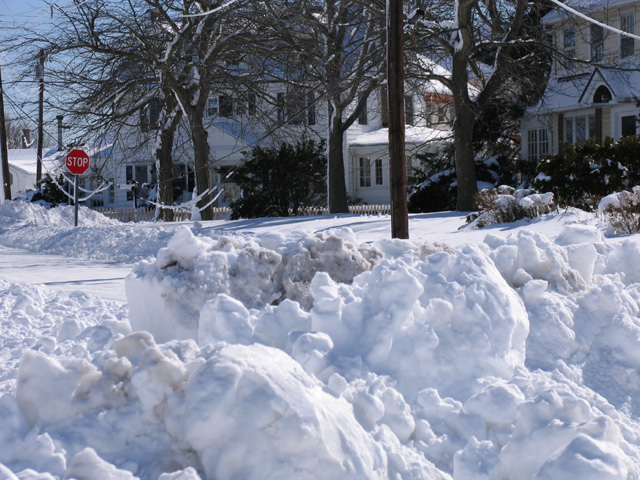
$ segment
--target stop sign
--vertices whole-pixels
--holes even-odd
[[[90,165],[90,159],[88,155],[85,151],[79,149],[75,149],[67,154],[66,159],[66,167],[72,174],[77,175],[81,175],[87,171]]]

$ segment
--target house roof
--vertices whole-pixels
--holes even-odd
[[[37,149],[8,149],[8,155],[9,165],[21,171],[26,174],[32,175],[36,175],[37,171]],[[43,173],[57,170],[61,165],[60,157],[56,149],[53,149],[43,153]]]
[[[623,8],[637,3],[637,0],[566,0],[563,2],[566,6],[585,14],[591,14],[596,13],[600,10],[610,10],[616,8]],[[560,7],[555,7],[554,10],[544,16],[542,20],[543,23],[555,23],[566,18],[569,13]]]
[[[440,130],[427,127],[415,126],[406,126],[405,133],[405,144],[417,146],[432,142],[443,144],[452,137],[452,132],[448,130]],[[371,147],[388,145],[389,141],[389,128],[382,128],[361,135],[357,137],[349,143],[349,148]]]
[[[543,97],[537,105],[529,109],[529,113],[540,113],[559,112],[572,110],[593,105],[593,95],[597,88],[602,85],[608,88],[613,96],[610,104],[627,103],[633,99],[640,96],[640,72],[634,71],[622,71],[613,69],[595,68],[591,73],[561,78],[551,77]]]

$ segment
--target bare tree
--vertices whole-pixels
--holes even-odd
[[[53,32],[31,32],[24,44],[44,46],[50,60],[48,74],[64,88],[65,94],[57,97],[57,108],[62,110],[78,124],[86,125],[76,134],[81,141],[107,133],[112,138],[145,130],[134,143],[140,147],[153,144],[159,183],[159,204],[172,205],[172,154],[176,129],[183,119],[188,125],[192,144],[198,192],[207,192],[211,185],[209,176],[211,161],[203,115],[213,82],[224,83],[220,76],[229,77],[227,70],[219,68],[225,55],[238,46],[234,41],[243,27],[230,24],[232,10],[220,0],[132,0],[128,2],[109,2],[105,0],[90,0],[58,12],[59,20]],[[203,220],[212,218],[210,194],[200,200]],[[159,217],[169,219],[171,212],[160,208]],[[59,11],[52,3],[52,11]]]
[[[544,84],[549,67],[547,59],[549,46],[544,40],[544,34],[540,24],[541,11],[545,7],[540,3],[517,0],[456,0],[449,2],[426,0],[413,15],[420,14],[421,18],[413,23],[413,49],[431,57],[434,65],[444,65],[450,70],[449,76],[426,69],[425,76],[441,81],[452,93],[455,113],[454,128],[454,144],[457,181],[457,211],[473,210],[474,196],[477,190],[473,143],[474,127],[485,109],[497,98],[513,96],[514,91],[521,92],[526,83],[522,81],[526,76],[540,78]]]
[[[264,30],[267,41],[262,43],[268,46],[275,70],[281,72],[277,80],[289,84],[299,97],[301,91],[303,101],[293,101],[300,106],[320,100],[327,107],[328,189],[329,212],[344,213],[348,211],[345,177],[344,148],[344,133],[358,118],[370,94],[381,85],[384,77],[384,2],[373,1],[335,0],[304,0],[300,2],[270,0],[261,3],[264,9]]]

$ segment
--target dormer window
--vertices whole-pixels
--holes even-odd
[[[608,88],[602,85],[596,89],[593,98],[593,103],[609,103],[612,99],[612,95]]]

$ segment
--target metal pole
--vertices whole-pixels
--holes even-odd
[[[391,222],[392,238],[409,239],[408,222],[407,188],[405,146],[404,68],[403,27],[403,0],[387,0],[387,59],[388,91],[389,127],[390,187],[391,205]]]
[[[74,175],[74,227],[78,227],[78,175]]]
[[[0,149],[2,164],[2,185],[0,186],[2,195],[0,199],[0,204],[7,200],[11,200],[11,175],[9,169],[8,157],[7,138],[5,118],[4,107],[4,93],[2,83],[1,68],[0,71]]]

